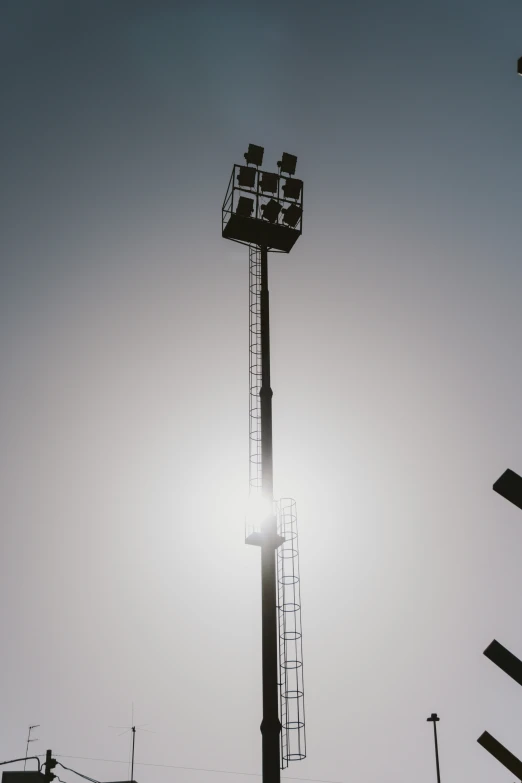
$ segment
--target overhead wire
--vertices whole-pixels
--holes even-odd
[[[240,775],[247,776],[262,777],[261,773],[244,772],[238,771],[195,767],[187,766],[142,762],[135,761],[135,766],[145,766],[177,769],[193,771],[202,771],[214,773]],[[341,781],[337,781],[322,779],[305,778],[289,776],[281,776],[281,780],[289,780],[302,781],[306,783],[342,783]],[[110,763],[128,764],[128,762],[121,760],[105,759],[90,757],[78,757],[61,754],[54,754],[59,757],[103,762]],[[99,783],[97,780],[92,783]],[[92,779],[88,778],[87,779],[92,781]]]
[[[71,772],[87,780],[91,783],[100,783],[100,781],[98,781],[75,770],[71,768],[67,767],[60,762],[57,762],[58,765]]]

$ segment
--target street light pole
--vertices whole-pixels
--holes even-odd
[[[426,719],[429,722],[433,722],[434,734],[435,751],[436,763],[437,779],[437,783],[440,783],[440,774],[439,757],[438,748],[437,731],[436,724],[440,719],[436,713],[432,713],[430,717]]]

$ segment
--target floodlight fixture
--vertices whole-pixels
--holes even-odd
[[[302,215],[302,209],[295,204],[291,204],[289,207],[283,210],[283,222],[289,226],[293,228],[297,225]]]
[[[296,169],[297,157],[288,153],[284,152],[282,155],[282,159],[277,164],[281,171],[289,174],[290,176],[294,174]]]
[[[290,211],[283,222],[281,211],[294,205],[302,210],[304,185],[302,181],[286,173],[282,175],[280,170],[268,171],[258,165],[263,161],[264,149],[255,145],[248,145],[248,151],[245,155],[245,160],[234,165],[222,207],[222,237],[251,247],[266,248],[267,252],[280,253],[289,253],[302,233],[302,223],[301,212]],[[284,165],[292,171],[293,166],[288,166],[285,157]],[[277,203],[267,205],[272,200]],[[268,208],[261,210],[263,204]]]
[[[518,71],[517,71],[519,76],[522,76],[522,58],[521,56],[518,60]]]
[[[302,187],[302,181],[298,179],[292,179],[288,178],[290,179],[286,179],[283,185],[283,192],[286,198],[291,198],[297,200],[300,195]]]
[[[264,148],[253,144],[249,144],[248,152],[243,155],[247,163],[254,165],[258,167],[262,165],[263,158],[264,152]]]
[[[260,187],[263,192],[268,192],[273,193],[277,192],[278,184],[278,175],[274,173],[263,172],[260,183]]]
[[[236,214],[245,217],[251,217],[254,209],[254,200],[251,198],[240,196],[236,210]]]
[[[261,210],[263,211],[263,217],[271,223],[275,223],[277,220],[282,207],[276,200],[272,199],[266,204],[261,206]]]
[[[244,187],[253,188],[255,185],[256,173],[256,169],[245,166],[239,166],[239,172],[237,176],[238,183],[240,187]]]

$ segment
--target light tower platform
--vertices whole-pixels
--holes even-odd
[[[223,229],[222,237],[250,245],[265,246],[273,251],[277,250],[288,254],[300,235],[299,231],[280,224],[270,224],[261,219],[246,217],[233,213]]]
[[[303,208],[303,181],[283,173],[266,172],[248,165],[244,166],[236,164],[233,168],[222,209],[222,236],[227,239],[251,246],[263,247],[273,252],[289,253],[302,232]]]

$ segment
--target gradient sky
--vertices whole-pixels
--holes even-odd
[[[221,238],[221,206],[232,167],[251,142],[264,146],[267,169],[286,151],[296,154],[305,189],[305,232],[290,256],[271,258],[275,493],[296,498],[300,527],[308,758],[286,770],[286,776],[358,783],[436,781],[430,712],[438,711],[442,781],[512,782],[512,777],[475,742],[486,729],[521,757],[522,691],[481,654],[493,637],[522,657],[522,513],[491,491],[492,483],[508,466],[522,474],[521,290],[522,84],[515,71],[522,48],[522,6],[518,0],[284,0],[138,0],[2,0],[0,10],[1,155],[0,411],[1,615],[0,758],[23,756],[28,724],[40,723],[33,752],[127,761],[130,741],[109,725],[130,725],[132,702],[136,719],[158,734],[138,734],[136,761],[256,774],[261,771],[260,551],[244,545],[241,501],[248,483],[248,252]],[[256,778],[137,765],[138,783],[222,783]],[[128,765],[62,758],[63,763],[102,781],[126,779]],[[80,779],[61,770],[65,783]]]

